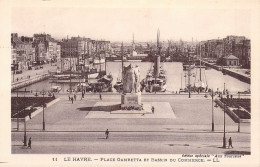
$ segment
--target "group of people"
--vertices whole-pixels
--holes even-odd
[[[71,96],[69,93],[68,97],[70,102],[71,101],[73,105],[74,100],[75,102],[77,98],[76,92],[71,98]],[[82,91],[81,97],[81,101],[85,96],[85,91]],[[99,93],[99,99],[102,100],[102,95],[103,94]]]

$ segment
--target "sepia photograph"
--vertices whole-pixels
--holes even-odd
[[[252,100],[259,98],[254,95],[259,89],[253,87],[250,83],[258,79],[252,71],[255,58],[254,46],[259,46],[259,38],[255,39],[258,34],[253,33],[259,22],[255,23],[256,10],[254,4],[259,7],[259,2],[251,1],[243,6],[244,1],[231,2],[230,6],[213,1],[195,4],[184,7],[184,2],[174,6],[174,1],[169,1],[167,6],[153,5],[153,1],[143,1],[147,6],[129,2],[129,7],[121,3],[98,3],[91,5],[85,1],[67,1],[43,0],[41,1],[27,1],[23,4],[16,1],[9,3],[9,43],[1,46],[8,46],[10,56],[4,63],[8,67],[5,71],[7,86],[10,96],[5,97],[9,103],[8,117],[10,126],[8,130],[10,138],[9,144],[10,156],[27,157],[33,155],[39,157],[47,155],[51,157],[48,162],[61,161],[77,161],[107,163],[115,162],[142,162],[146,160],[161,165],[172,162],[181,163],[215,162],[226,161],[229,157],[231,162],[256,155],[252,143],[253,136],[258,134],[259,124],[254,124],[255,120],[259,121],[259,107],[252,106]],[[180,156],[174,159],[165,158],[164,155]],[[9,160],[1,159],[1,163],[10,165]],[[69,156],[60,158],[64,153]],[[252,83],[254,87],[260,84]],[[259,68],[255,68],[256,74]]]

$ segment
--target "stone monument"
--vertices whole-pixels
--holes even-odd
[[[124,110],[141,110],[142,108],[141,99],[141,95],[140,86],[141,88],[140,81],[140,68],[137,66],[133,66],[132,64],[128,65],[130,66],[124,67],[123,74],[123,80],[122,78],[123,86],[123,92],[121,96],[121,109]]]

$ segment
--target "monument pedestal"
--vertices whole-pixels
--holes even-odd
[[[126,93],[121,95],[121,109],[124,110],[136,109],[139,110],[139,109],[141,110],[142,109],[141,98],[141,92],[137,93]]]

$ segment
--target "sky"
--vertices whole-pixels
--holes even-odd
[[[161,9],[141,8],[78,8],[58,8],[42,7],[26,8],[14,7],[11,11],[11,32],[19,35],[33,36],[34,33],[47,33],[58,39],[74,36],[80,36],[89,37],[93,39],[101,39],[113,41],[131,41],[134,33],[135,41],[143,42],[156,40],[157,29],[160,29],[160,36],[162,41],[173,40],[180,40],[191,41],[192,38],[199,41],[204,40],[223,38],[229,35],[240,35],[245,36],[250,39],[250,26],[251,14],[249,10],[243,9],[183,9],[173,9],[165,8]]]

